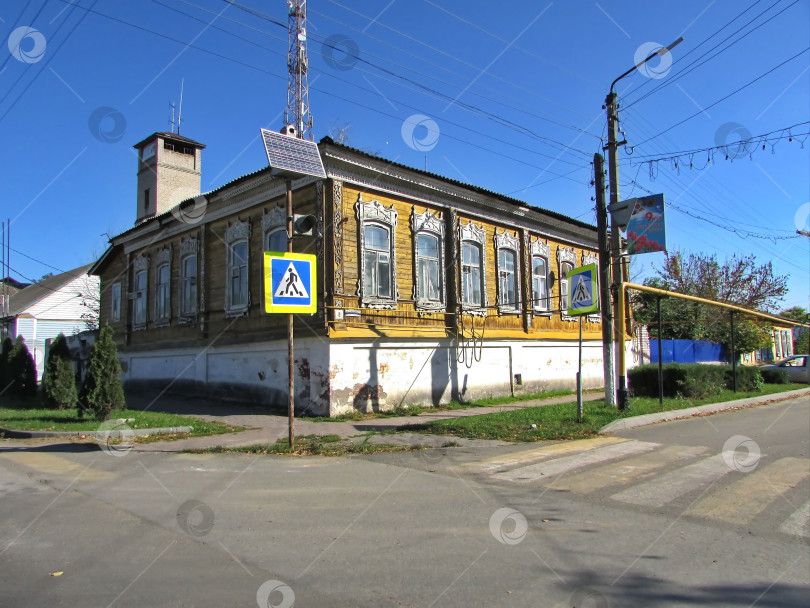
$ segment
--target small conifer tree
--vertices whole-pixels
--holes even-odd
[[[34,360],[28,349],[22,336],[18,335],[13,345],[8,353],[8,360],[7,365],[10,376],[10,382],[14,382],[9,390],[13,392],[17,396],[26,398],[35,396],[37,391],[36,368]]]
[[[50,407],[57,409],[67,409],[76,407],[78,399],[73,361],[64,335],[60,333],[53,341],[51,345],[48,358],[42,380],[42,388],[46,403]]]
[[[0,347],[0,394],[9,394],[13,391],[12,380],[9,357],[13,344],[12,340],[7,336],[2,343],[2,347]]]
[[[98,420],[106,420],[112,411],[124,408],[126,404],[122,383],[120,378],[121,368],[118,358],[116,345],[113,338],[113,329],[106,325],[99,331],[99,336],[92,348],[85,378],[79,397],[79,416],[86,414]]]

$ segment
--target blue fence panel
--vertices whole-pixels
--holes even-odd
[[[662,340],[662,355],[664,363],[694,363],[717,362],[722,361],[722,345],[705,341],[683,340]],[[658,339],[650,339],[651,363],[658,363]]]

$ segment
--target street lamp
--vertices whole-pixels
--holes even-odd
[[[629,395],[626,383],[625,344],[625,319],[620,230],[615,218],[611,215],[611,230],[610,241],[612,254],[614,302],[614,320],[617,324],[614,335],[618,361],[618,381],[617,400],[619,410],[626,410],[629,406]],[[617,152],[618,146],[626,144],[626,140],[618,142],[617,94],[613,91],[616,83],[655,57],[665,55],[684,40],[680,37],[667,47],[663,47],[632,67],[613,81],[605,101],[608,124],[608,142],[607,147],[609,159],[610,205],[619,203],[619,185]]]

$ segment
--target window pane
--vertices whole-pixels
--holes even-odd
[[[476,267],[472,268],[470,273],[471,291],[470,290],[471,298],[470,303],[477,306],[481,305],[480,269]]]
[[[500,250],[499,255],[500,277],[501,305],[515,306],[517,302],[516,291],[515,258],[515,252],[508,250]]]
[[[364,227],[365,244],[365,248],[380,251],[388,251],[389,249],[388,231],[380,226],[369,225]]]
[[[379,282],[378,297],[391,297],[390,274],[390,265],[388,261],[388,254],[379,254],[378,277]]]
[[[287,238],[286,229],[278,229],[271,232],[267,235],[266,250],[269,251],[283,252],[287,251]]]
[[[421,257],[438,258],[438,239],[436,236],[425,234],[419,234],[417,241],[417,255]]]
[[[247,259],[247,243],[243,241],[233,244],[232,249],[232,265],[236,266],[241,265],[246,263]]]

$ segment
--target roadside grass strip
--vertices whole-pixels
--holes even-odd
[[[11,430],[28,431],[75,432],[96,431],[102,423],[91,418],[79,418],[76,409],[61,410],[40,408],[35,407],[31,408],[20,407],[15,403],[19,407],[10,407],[0,406],[0,427]],[[125,426],[132,430],[138,441],[166,440],[169,436],[165,435],[158,437],[141,437],[138,433],[139,429],[191,427],[193,432],[186,434],[175,434],[184,437],[206,436],[241,431],[243,428],[197,418],[161,412],[125,409],[114,412],[109,420],[123,420],[117,428]]]
[[[402,431],[409,432],[457,436],[469,439],[484,439],[519,442],[554,441],[592,438],[598,435],[601,428],[613,421],[621,418],[661,412],[682,410],[698,406],[756,397],[761,397],[804,388],[804,385],[790,384],[784,385],[770,384],[757,391],[741,392],[723,391],[711,397],[700,399],[671,398],[663,400],[663,407],[656,398],[632,398],[628,412],[620,412],[614,407],[605,404],[604,400],[587,401],[583,405],[584,414],[582,423],[576,420],[576,401],[542,406],[533,406],[495,413],[439,420],[403,427]]]
[[[282,438],[271,444],[257,444],[246,446],[225,447],[217,446],[209,448],[184,450],[185,453],[211,454],[230,453],[242,453],[262,455],[319,456],[343,456],[355,454],[368,454],[386,452],[417,451],[427,447],[419,445],[402,445],[370,442],[371,437],[376,434],[372,432],[367,434],[362,440],[353,439],[343,440],[339,435],[307,435],[295,437],[295,447],[291,450],[288,438]]]

